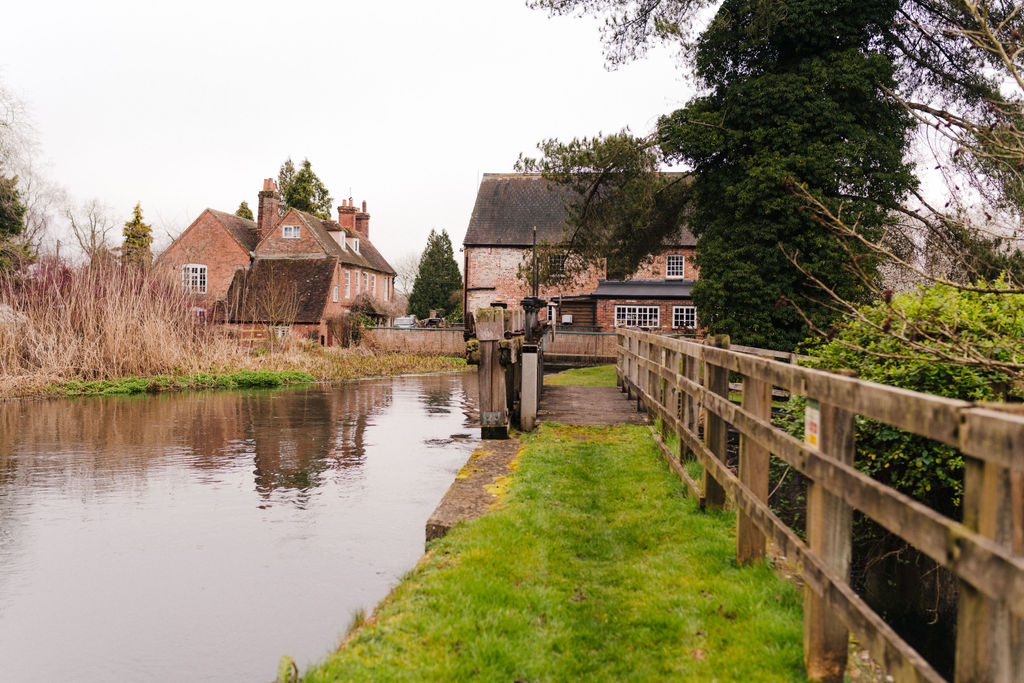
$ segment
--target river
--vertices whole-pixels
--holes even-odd
[[[268,391],[172,394],[129,398],[0,403],[0,679],[14,681],[273,681],[280,656],[289,654],[304,668],[333,650],[357,608],[369,612],[422,555],[425,522],[474,446],[475,375],[459,374],[407,377]]]

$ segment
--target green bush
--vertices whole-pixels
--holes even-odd
[[[950,345],[966,343],[987,357],[1001,361],[1024,362],[1024,295],[988,294],[935,285],[860,309],[863,318],[847,321],[832,339],[810,341],[804,346],[811,359],[804,364],[820,369],[852,369],[864,380],[952,398],[973,401],[1020,399],[1021,387],[1006,370],[966,365],[950,358]],[[959,518],[963,463],[960,453],[950,447],[867,418],[858,417],[856,466],[865,473],[951,517]],[[795,398],[787,408],[789,431],[803,436],[803,398]],[[999,280],[993,286],[1005,285]]]

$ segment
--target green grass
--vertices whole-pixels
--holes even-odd
[[[125,395],[194,389],[225,389],[278,387],[283,385],[313,382],[314,378],[309,373],[298,371],[241,370],[227,373],[198,373],[178,376],[162,375],[151,377],[134,377],[89,381],[70,381],[46,386],[46,390],[51,396],[102,396]]]
[[[615,365],[605,365],[593,367],[570,369],[544,378],[544,383],[554,385],[593,386],[616,386]]]
[[[737,567],[734,558],[734,512],[701,514],[659,456],[646,427],[572,428],[547,424],[523,439],[525,447],[503,503],[485,517],[459,526],[432,546],[427,556],[381,605],[375,617],[322,665],[305,673],[304,681],[601,681],[803,681],[800,596],[797,590],[777,577],[769,566]]]

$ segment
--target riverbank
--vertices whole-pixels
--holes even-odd
[[[777,577],[768,564],[740,568],[734,564],[733,512],[703,514],[662,461],[646,427],[582,428],[547,424],[522,438],[523,448],[506,494],[492,513],[455,529],[432,546],[422,561],[333,656],[303,677],[308,682],[355,680],[797,680],[803,679],[800,594],[796,588]]]
[[[167,373],[144,376],[110,377],[91,379],[62,376],[55,372],[42,372],[0,375],[0,398],[47,398],[81,396],[121,395],[200,389],[221,389],[282,386],[295,383],[338,381],[366,378],[461,370],[466,368],[465,359],[459,358],[392,353],[377,353],[362,349],[325,348],[311,343],[296,343],[274,350],[259,349],[250,353],[237,353],[201,368],[175,369]]]

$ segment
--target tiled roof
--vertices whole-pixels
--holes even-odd
[[[282,311],[294,311],[294,323],[319,323],[327,302],[336,262],[333,258],[307,259],[270,259],[256,259],[250,271],[237,270],[227,295],[228,314],[232,322],[276,322],[270,318],[280,317]]]
[[[232,214],[212,209],[207,209],[218,221],[223,226],[246,251],[250,251],[254,250],[260,236],[257,224],[253,221],[242,218]]]
[[[565,206],[575,195],[567,188],[554,185],[537,174],[495,174],[485,173],[481,181],[477,197],[463,243],[467,246],[508,246],[525,247],[533,244],[533,227],[537,226],[537,242],[558,242],[562,237],[566,211]],[[687,228],[681,226],[677,238],[670,240],[666,246],[694,246],[697,241]]]
[[[392,275],[396,272],[374,247],[367,237],[356,232],[344,230],[334,221],[321,219],[308,213],[298,210],[294,210],[295,214],[299,217],[325,249],[328,254],[339,259],[343,263],[359,267],[373,269]],[[360,253],[356,254],[348,248],[342,248],[331,234],[339,231],[345,232],[347,237],[352,237],[360,239]]]

